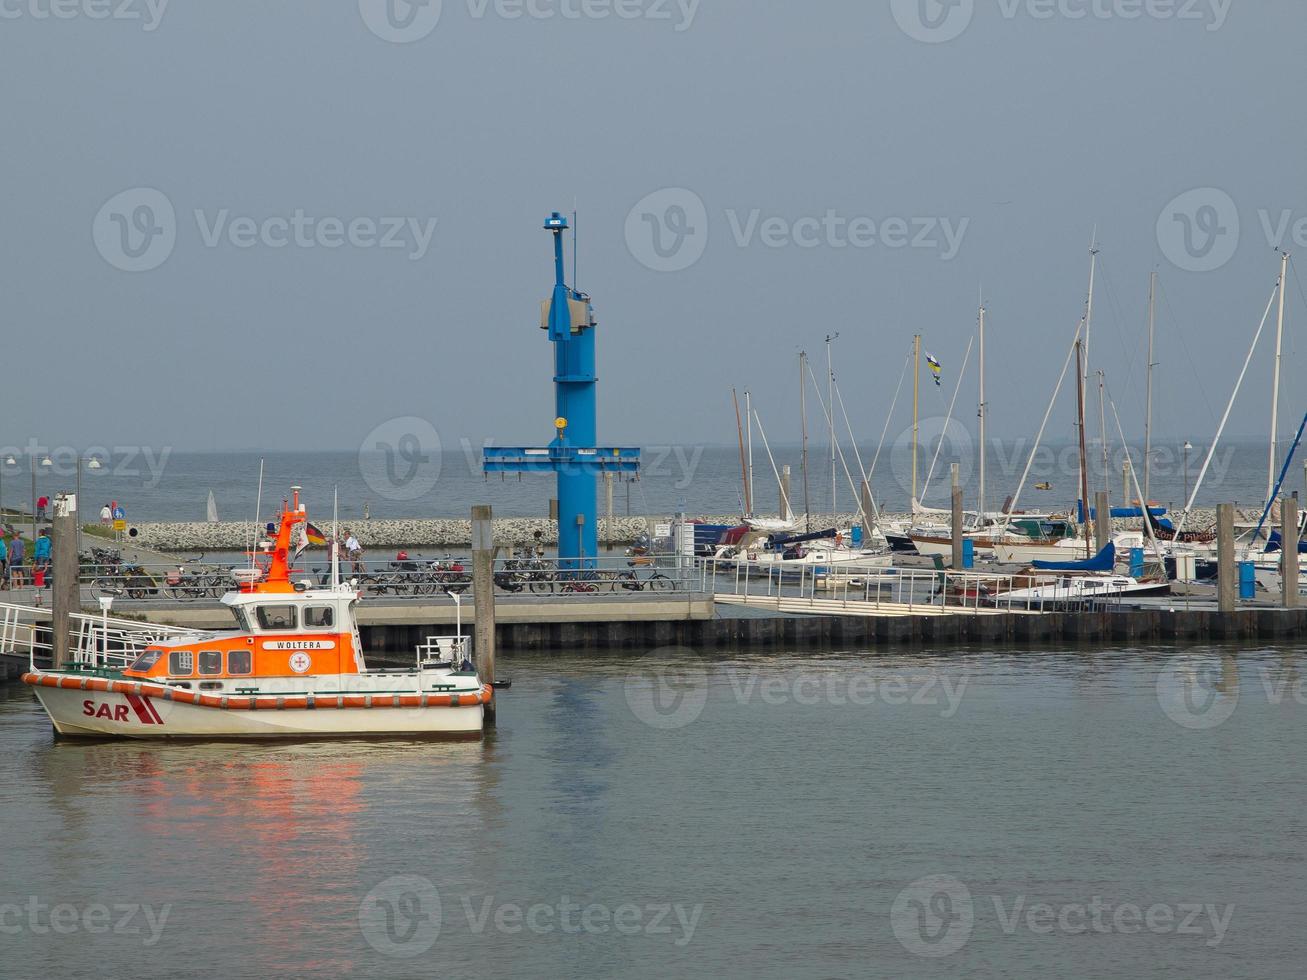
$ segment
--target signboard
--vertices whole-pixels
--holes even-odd
[[[113,525],[114,530],[118,532],[126,531],[126,520],[119,518],[114,520]]]
[[[672,532],[672,525],[669,523],[656,523],[654,530],[654,538],[667,538],[671,536]]]
[[[113,509],[112,516],[115,521],[125,521],[125,512],[124,507],[118,506]]]

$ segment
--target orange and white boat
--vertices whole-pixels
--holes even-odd
[[[80,650],[73,664],[57,669],[32,669],[21,678],[33,688],[60,735],[190,739],[469,736],[482,732],[485,707],[493,697],[492,686],[482,683],[470,659],[469,639],[461,636],[433,638],[419,648],[413,668],[371,669],[365,661],[354,611],[360,596],[356,584],[338,582],[334,567],[330,586],[294,579],[291,550],[296,530],[308,522],[295,487],[292,504],[284,506],[275,539],[258,552],[249,568],[235,570],[236,587],[221,600],[232,612],[238,628],[232,631],[172,630],[116,657],[116,666],[94,649]]]

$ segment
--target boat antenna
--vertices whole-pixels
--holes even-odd
[[[574,196],[573,219],[572,223],[573,237],[573,290],[579,292],[579,274],[578,270],[579,258],[579,227],[578,214],[575,197]]]
[[[256,508],[253,532],[254,539],[250,551],[250,568],[255,568],[255,552],[257,548],[261,515],[261,500],[263,485],[265,458],[260,458],[258,486],[256,498]]]
[[[332,538],[329,548],[330,552],[331,582],[333,590],[339,586],[339,562],[338,555],[339,547],[338,540],[339,536],[338,521],[338,484],[333,489],[333,525]]]

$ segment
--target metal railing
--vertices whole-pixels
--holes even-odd
[[[866,610],[974,613],[1001,611],[1034,612],[1061,610],[1087,611],[1120,607],[1121,596],[1100,596],[1041,598],[1011,594],[1035,584],[1030,575],[868,566],[850,567],[811,565],[777,567],[734,561],[703,560],[704,590],[723,600],[733,598],[762,603],[773,599],[779,606],[797,600],[825,604],[837,603]],[[1039,576],[1051,583],[1057,576]]]
[[[136,660],[146,647],[166,637],[195,635],[197,630],[74,612],[70,617],[70,657],[73,665],[88,669],[126,667]],[[10,603],[0,603],[0,647],[7,653],[27,653],[32,670],[53,660],[54,648],[50,613],[47,609]]]
[[[603,595],[629,596],[641,593],[677,595],[704,591],[703,572],[692,559],[673,556],[590,558],[579,569],[557,559],[505,558],[493,562],[493,579],[497,596],[528,595],[563,598]],[[250,567],[247,562],[221,562],[194,560],[177,563],[83,563],[79,571],[84,601],[111,598],[118,609],[135,603],[175,602],[213,603],[239,586],[233,573]],[[339,572],[341,581],[354,584],[365,598],[410,601],[444,600],[448,595],[472,595],[472,563],[470,557],[427,558],[415,555],[411,560],[362,561],[357,567],[343,560]],[[330,585],[330,568],[308,563],[291,569],[291,580],[324,587]],[[44,588],[52,586],[53,577],[47,573]],[[22,581],[28,589],[33,585],[30,576]]]

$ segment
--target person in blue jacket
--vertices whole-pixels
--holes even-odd
[[[34,545],[33,552],[34,563],[37,568],[46,569],[50,564],[52,543],[49,528],[42,530]]]

